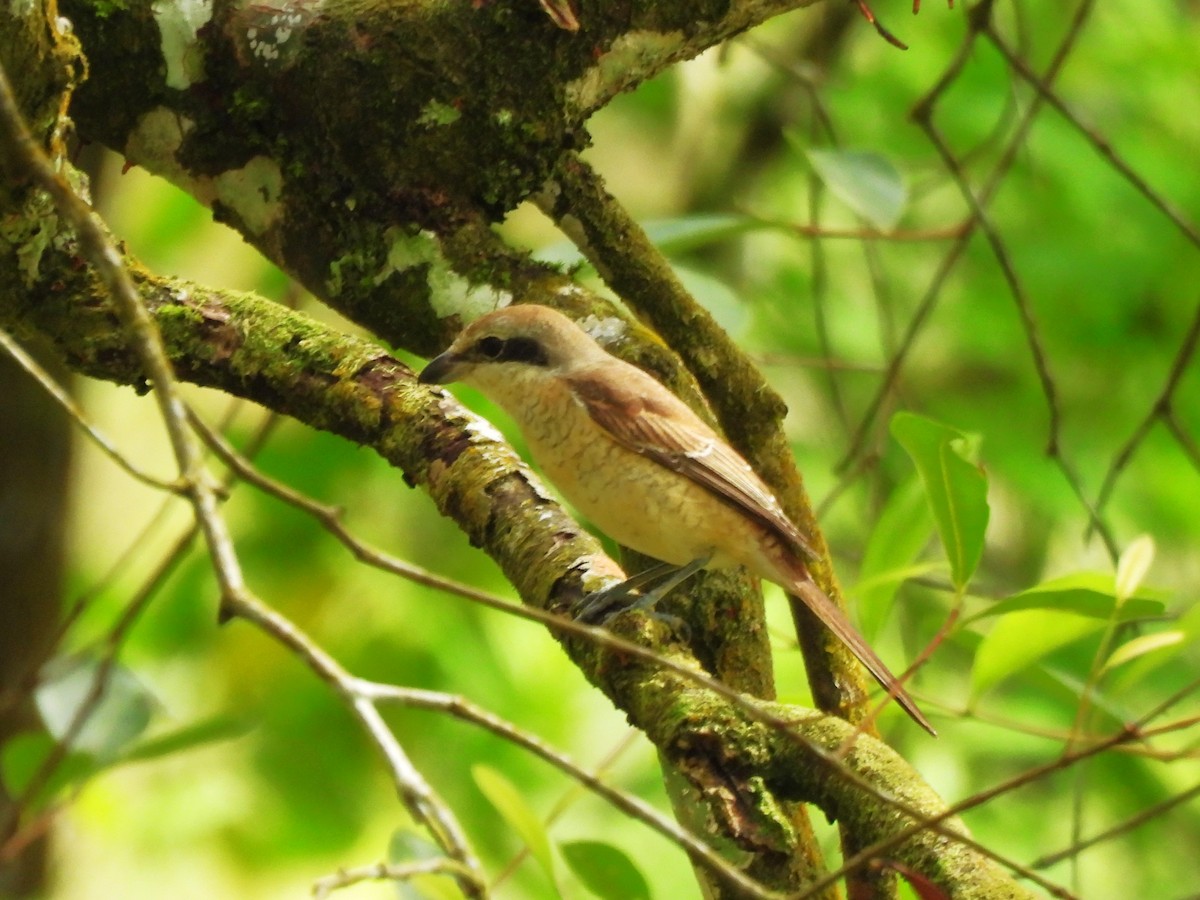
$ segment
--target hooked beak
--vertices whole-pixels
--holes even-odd
[[[458,380],[459,376],[461,359],[458,355],[450,351],[446,351],[429,362],[418,376],[418,382],[425,384],[445,384]]]

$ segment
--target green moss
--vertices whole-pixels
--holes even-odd
[[[31,287],[39,280],[42,258],[50,248],[63,246],[63,242],[72,239],[71,233],[62,222],[54,205],[48,194],[41,190],[26,192],[24,207],[20,211],[4,216],[0,221],[0,238],[16,256],[21,279],[25,287]]]
[[[458,121],[462,115],[458,109],[451,105],[435,100],[430,100],[421,111],[417,119],[418,124],[429,126],[443,126],[452,124]]]
[[[126,12],[131,8],[131,4],[125,0],[92,0],[90,5],[93,12],[98,18],[103,19],[107,18],[116,14]]]

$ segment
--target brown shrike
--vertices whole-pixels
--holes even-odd
[[[516,420],[539,467],[581,513],[620,544],[689,572],[738,565],[798,596],[845,645],[912,718],[930,733],[936,733],[914,702],[841,611],[813,581],[804,562],[816,554],[752,467],[675,395],[645,372],[609,354],[569,318],[545,306],[519,305],[492,312],[469,324],[445,352],[430,362],[419,375],[421,383],[463,382],[479,390]]]

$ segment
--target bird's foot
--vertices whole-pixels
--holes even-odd
[[[679,622],[678,618],[655,612],[654,606],[673,589],[705,566],[712,559],[710,555],[695,560],[683,566],[660,563],[645,570],[612,587],[586,595],[574,607],[572,614],[575,619],[586,624],[603,624],[616,614],[630,610],[640,610],[665,620],[670,624]],[[651,589],[643,593],[642,589],[652,585]]]

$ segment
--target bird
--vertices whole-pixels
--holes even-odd
[[[698,570],[741,566],[799,598],[848,649],[915,722],[931,734],[936,732],[904,688],[843,613],[810,576],[807,563],[818,555],[750,464],[668,388],[641,369],[610,354],[573,320],[550,307],[517,303],[488,312],[466,326],[445,351],[430,361],[417,376],[424,385],[460,382],[475,388],[509,415],[523,435],[534,462],[576,510],[617,543],[667,564],[682,577]]]

